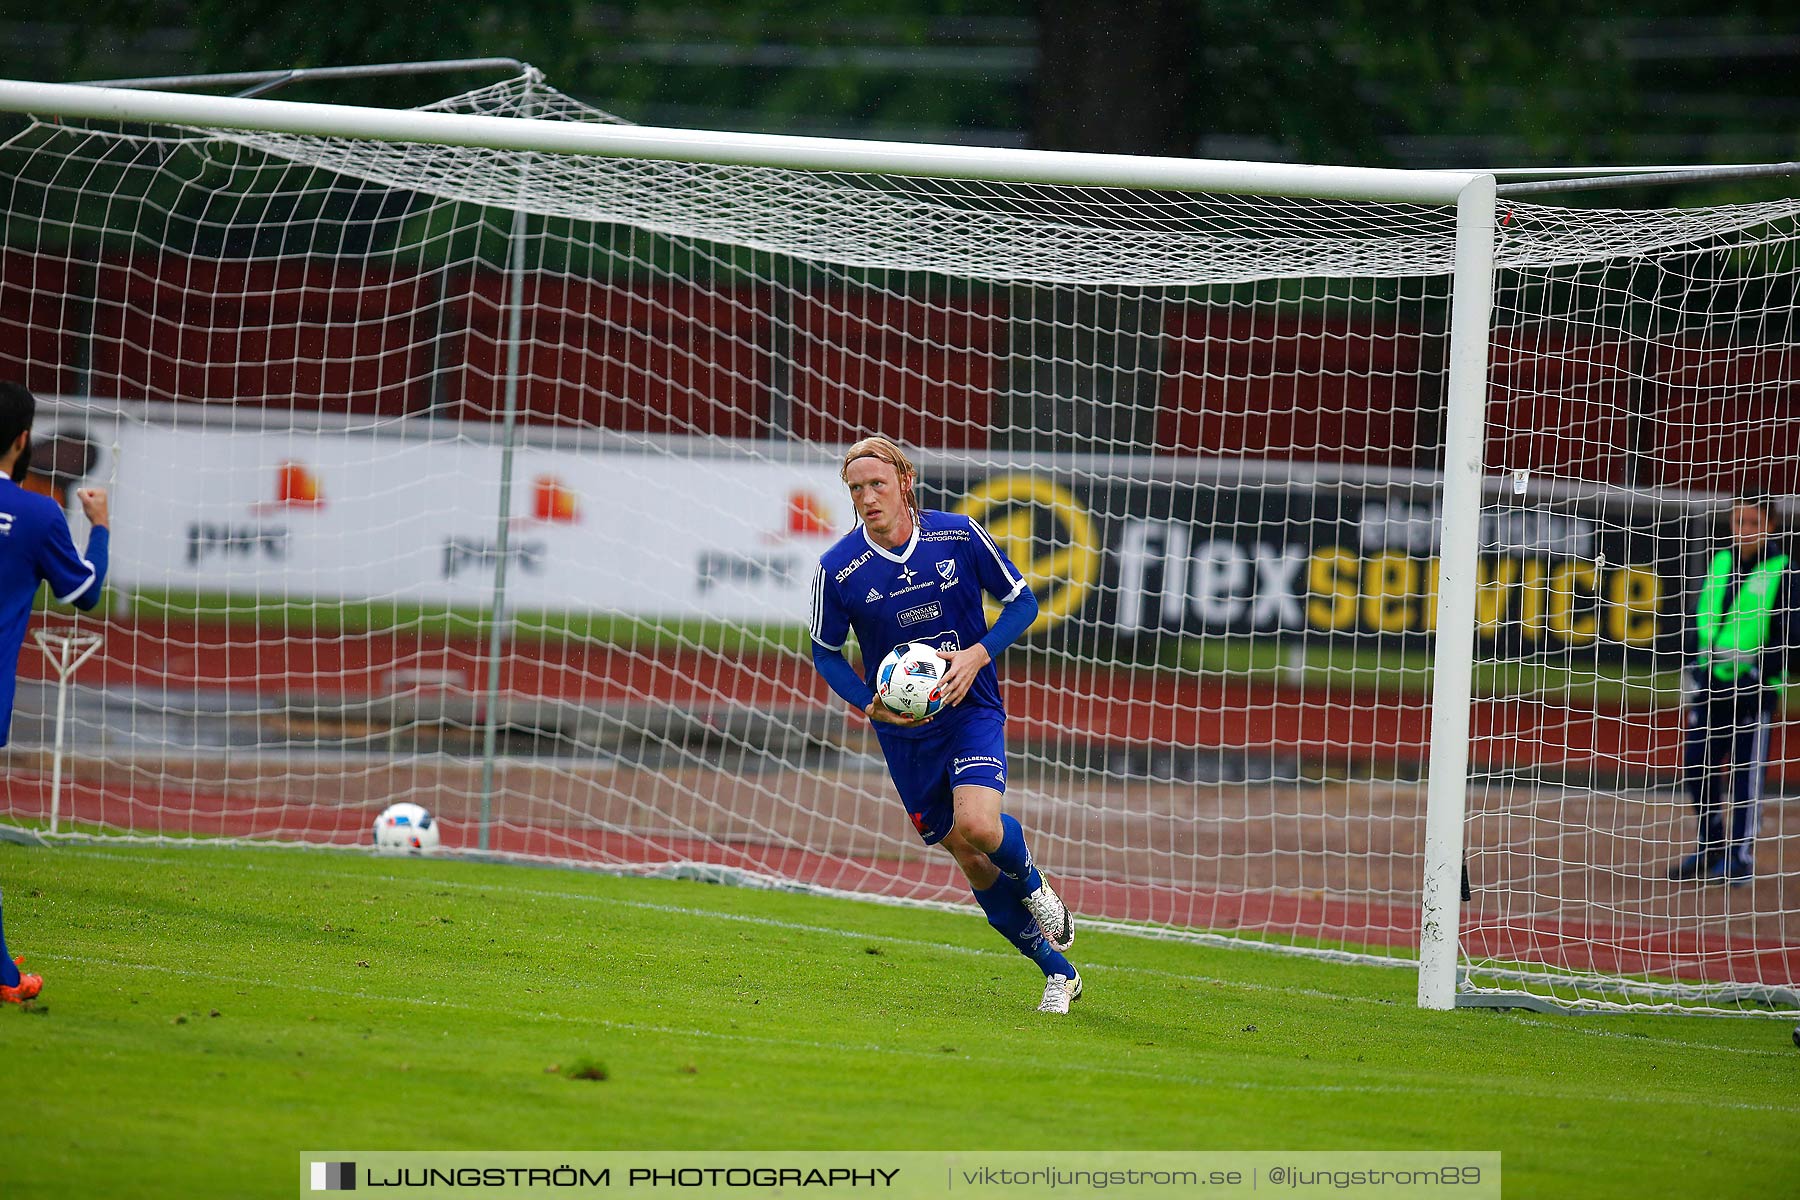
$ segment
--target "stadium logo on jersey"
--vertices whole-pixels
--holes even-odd
[[[875,588],[871,587],[865,598],[865,603],[874,603],[882,598],[882,593]]]
[[[0,512],[0,535],[10,536],[15,518],[15,514]]]
[[[936,571],[944,580],[953,582],[956,574],[956,561],[952,560],[942,560],[936,563]]]
[[[941,604],[933,602],[901,611],[896,618],[900,626],[906,627],[929,621],[940,619],[942,614]]]
[[[841,583],[849,576],[875,556],[873,550],[866,550],[837,572],[834,578],[834,582]]]

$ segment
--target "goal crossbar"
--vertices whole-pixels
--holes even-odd
[[[401,142],[423,142],[482,149],[639,158],[653,160],[1054,185],[1297,196],[1338,199],[1451,204],[1478,174],[1048,151],[530,120],[519,118],[163,92],[142,92],[91,86],[0,80],[0,111],[89,119]]]

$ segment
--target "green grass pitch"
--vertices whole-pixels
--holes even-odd
[[[0,844],[8,939],[48,981],[38,1006],[0,1010],[8,1102],[0,1126],[0,1178],[9,1197],[290,1195],[297,1152],[308,1149],[1498,1149],[1507,1196],[1782,1195],[1800,1178],[1800,1061],[1785,1021],[1418,1011],[1411,973],[1087,932],[1074,947],[1089,992],[1066,1020],[1037,1015],[1038,973],[972,916],[787,893],[444,860],[387,860],[334,851],[81,845],[47,849]]]

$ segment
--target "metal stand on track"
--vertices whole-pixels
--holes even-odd
[[[103,635],[97,632],[80,630],[39,630],[33,636],[58,672],[58,683],[53,748],[49,827],[50,834],[57,834],[60,815],[60,799],[68,687],[73,673],[99,650],[103,642]]]

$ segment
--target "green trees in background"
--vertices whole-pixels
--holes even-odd
[[[602,5],[566,0],[415,0],[405,5],[316,8],[279,0],[96,0],[73,22],[20,6],[0,44],[0,72],[54,79],[512,54],[538,65],[561,88],[639,122],[980,141],[1054,148],[1427,166],[1551,163],[1759,161],[1800,158],[1800,11],[1782,0],[1748,0],[1723,7],[1698,0],[1643,0],[1626,19],[1598,0],[1506,0],[1448,7],[1425,0],[1358,0],[1318,7],[1249,0],[625,0]],[[414,104],[466,85],[441,78],[290,88],[284,96]]]

